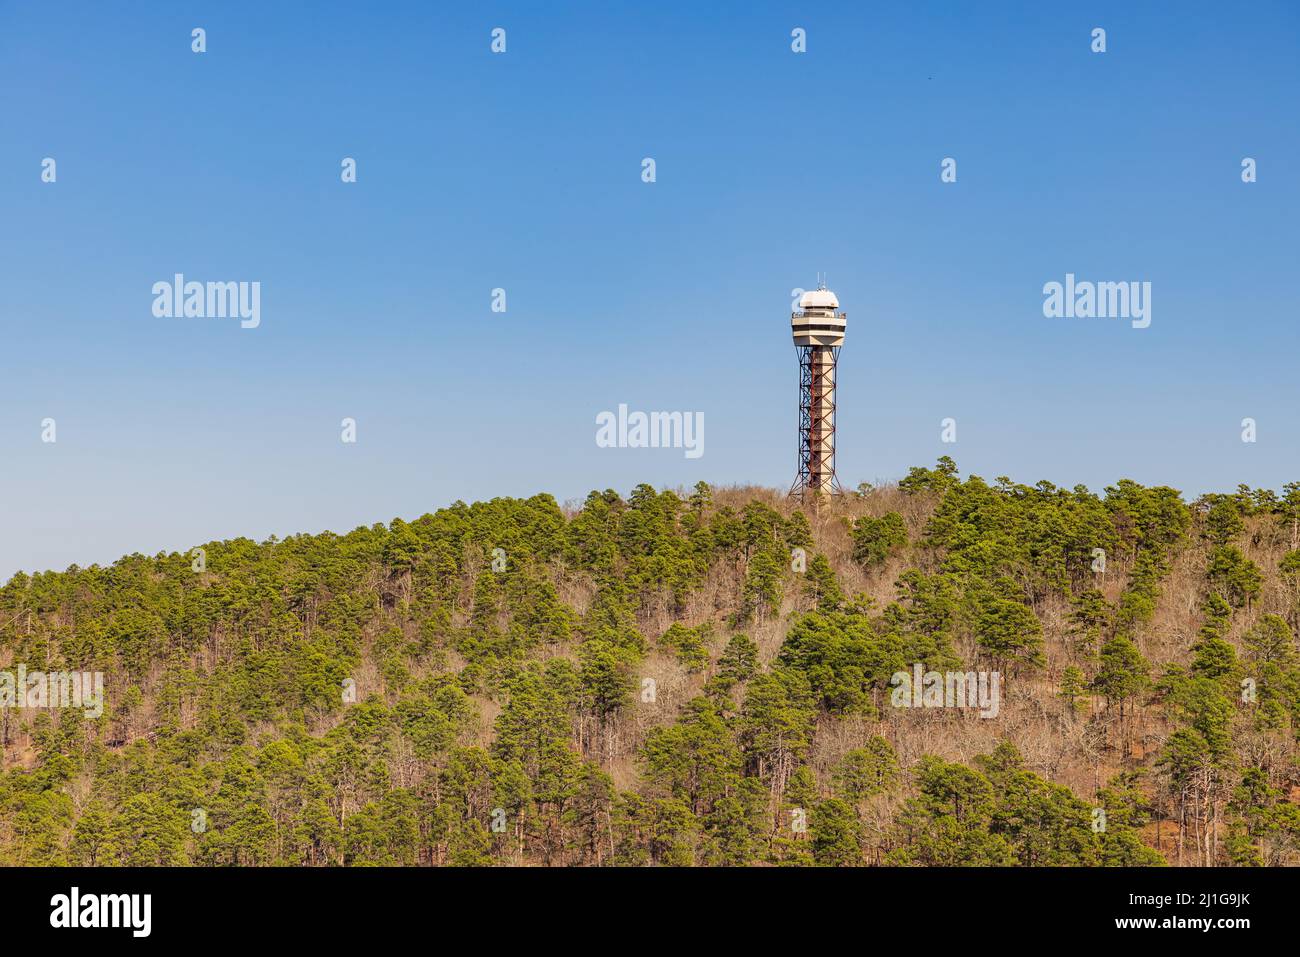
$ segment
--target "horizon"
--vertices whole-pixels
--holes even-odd
[[[397,522],[411,523],[460,504],[470,506],[498,499],[521,501],[540,495],[550,495],[569,521],[581,508],[588,496],[611,490],[593,488],[583,495],[563,498],[543,489],[528,494],[495,496],[491,499],[456,500],[438,505],[416,514],[402,515],[361,523],[345,529],[328,527],[292,531],[282,535],[274,532],[262,536],[246,534],[210,537],[184,545],[126,551],[106,561],[74,562],[64,568],[19,568],[0,578],[0,586],[20,575],[61,574],[76,568],[83,570],[111,567],[119,561],[134,557],[154,558],[166,556],[187,556],[193,549],[211,544],[248,540],[260,546],[302,536],[311,537],[326,535],[344,536],[379,525],[388,528]],[[714,494],[757,492],[772,493],[782,500],[793,500],[789,492],[779,487],[740,483],[715,484],[702,479]],[[854,499],[896,489],[905,475],[875,483],[864,493],[858,492],[858,486],[846,487],[842,495],[832,496],[830,505],[837,499]],[[1170,487],[1177,491],[1181,500],[1191,506],[1201,497],[1215,495],[1232,496],[1239,489],[1209,491],[1193,496],[1181,489],[1157,482],[1146,487]],[[998,479],[974,473],[963,473],[958,462],[957,476],[963,483],[971,479],[978,479],[993,487]],[[657,492],[671,491],[686,501],[692,489],[683,485],[670,486],[653,486]],[[1108,488],[1128,479],[1119,478],[1100,488],[1085,487],[1085,491],[1104,500]],[[1015,485],[1033,489],[1037,484],[1009,477]],[[625,501],[636,485],[625,489],[612,489]],[[1056,485],[1057,491],[1073,493],[1077,486]],[[1281,496],[1283,489],[1268,489]],[[805,507],[802,503],[795,506],[796,511]],[[1261,486],[1250,491],[1265,491]]]

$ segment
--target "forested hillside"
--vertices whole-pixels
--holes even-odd
[[[259,543],[244,538],[96,567],[13,577],[0,591],[0,669],[103,671],[106,707],[97,719],[76,708],[3,709],[3,769],[0,773],[0,863],[123,865],[1044,865],[1293,864],[1300,860],[1300,651],[1300,484],[1184,500],[1176,490],[1121,481],[1102,492],[960,477],[949,459],[891,486],[838,497],[814,513],[768,489],[602,492],[566,508],[547,495],[455,506],[409,521]],[[899,707],[890,679],[919,665],[926,671],[998,673],[1001,698],[995,716],[967,707]]]

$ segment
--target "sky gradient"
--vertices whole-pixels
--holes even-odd
[[[788,487],[796,469],[797,364],[789,330],[790,293],[825,271],[849,318],[839,369],[838,466],[843,485],[890,480],[948,453],[965,473],[1101,488],[1125,477],[1195,493],[1300,480],[1297,277],[1300,200],[1300,7],[1259,3],[1243,14],[1206,4],[629,4],[519,5],[178,3],[165,5],[0,5],[0,577],[237,537],[347,529],[467,501],[548,491],[564,502],[592,489],[739,483]],[[261,282],[261,326],[242,330],[237,320],[155,318],[151,286],[180,272],[196,280]],[[1043,317],[1043,285],[1069,273],[1090,280],[1152,283],[1152,323]],[[703,413],[705,452],[597,447],[596,415],[619,407]],[[357,159],[358,183],[340,182],[341,158]],[[507,29],[507,53],[490,53],[492,28]],[[957,159],[957,183],[940,183],[942,158]],[[1258,183],[1241,182],[1242,157],[1258,161]],[[57,159],[57,183],[41,183],[42,158]],[[957,419],[957,443],[939,441],[943,418]],[[357,420],[357,443],[340,442],[342,418]],[[1095,26],[1107,29],[1107,53],[1089,51]],[[807,53],[790,51],[792,28],[807,30]],[[1258,442],[1241,442],[1242,418],[1258,422]],[[190,29],[202,26],[208,52],[192,53]],[[657,182],[641,182],[642,157],[655,158]],[[57,442],[40,441],[44,418],[57,420]],[[489,309],[495,287],[507,290],[507,312]]]

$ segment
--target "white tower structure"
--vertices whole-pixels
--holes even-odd
[[[839,302],[834,293],[819,282],[819,288],[803,293],[791,321],[794,342],[799,359],[800,377],[799,450],[798,474],[790,493],[814,500],[839,490],[835,472],[835,380],[838,355],[845,336],[846,314],[838,311]]]

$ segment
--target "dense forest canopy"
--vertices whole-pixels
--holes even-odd
[[[1300,484],[1184,500],[1177,490],[1120,481],[1102,492],[964,478],[947,457],[887,488],[864,487],[813,510],[766,489],[593,491],[580,506],[563,507],[548,495],[451,506],[413,521],[257,543],[243,538],[91,568],[15,576],[0,589],[0,670],[102,672],[104,708],[1,708],[0,864],[193,865],[1041,865],[1294,864],[1300,861],[1297,742],[1300,725]],[[899,674],[997,676],[997,713],[897,696]]]

